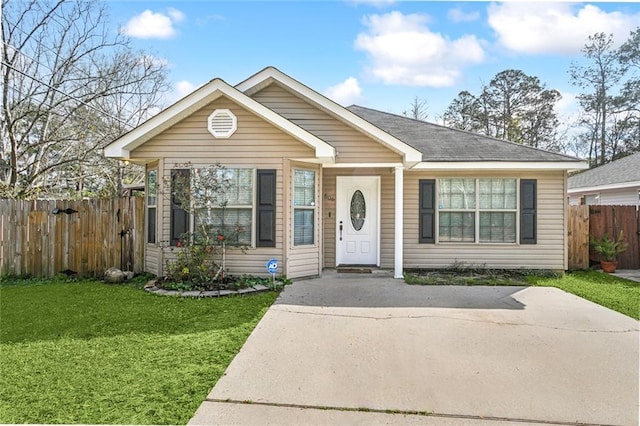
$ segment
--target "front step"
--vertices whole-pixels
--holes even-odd
[[[344,273],[365,274],[371,274],[373,270],[369,267],[364,267],[344,266],[340,266],[336,268],[336,272],[339,273]]]

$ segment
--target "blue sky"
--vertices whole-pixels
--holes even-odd
[[[169,64],[173,91],[168,98],[175,100],[217,76],[234,85],[267,66],[271,65],[343,105],[357,104],[395,113],[403,113],[416,96],[428,102],[429,121],[439,121],[439,116],[462,89],[478,94],[483,82],[488,83],[495,74],[506,69],[517,69],[538,77],[550,88],[559,90],[564,96],[558,110],[562,117],[568,117],[575,108],[574,96],[579,90],[569,84],[568,71],[571,62],[582,60],[580,50],[589,34],[600,31],[613,34],[618,43],[625,41],[631,31],[640,26],[640,3],[559,3],[413,1],[409,2],[352,0],[338,1],[202,1],[112,1],[108,2],[114,29],[132,37],[136,45]]]

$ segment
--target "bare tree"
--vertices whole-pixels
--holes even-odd
[[[157,111],[162,97],[167,89],[165,64],[150,55],[132,50],[128,38],[110,31],[105,6],[99,2],[78,0],[2,0],[2,121],[0,129],[0,197],[72,196],[105,195],[115,193],[119,168],[118,163],[104,158],[101,151],[104,146]]]
[[[416,95],[411,103],[409,110],[403,111],[403,115],[412,118],[423,121],[428,118],[428,106],[427,101],[419,98]]]
[[[615,111],[616,98],[612,93],[614,88],[619,85],[626,71],[626,66],[621,63],[618,54],[614,48],[613,35],[602,33],[597,33],[589,37],[582,51],[587,61],[587,65],[572,64],[569,71],[572,84],[584,90],[578,97],[583,112],[583,116],[580,124],[588,129],[584,134],[590,144],[590,155],[589,160],[595,165],[601,165],[608,161],[607,150],[608,128],[612,120],[616,122]]]

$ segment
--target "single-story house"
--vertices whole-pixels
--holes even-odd
[[[568,188],[569,204],[574,205],[627,205],[640,206],[640,152],[639,152],[568,177]]]
[[[247,252],[232,251],[227,254],[227,265],[231,273],[266,274],[264,262],[276,257],[280,272],[291,278],[321,275],[323,269],[344,265],[372,265],[393,270],[396,277],[401,278],[404,268],[440,268],[462,263],[498,268],[567,269],[567,223],[566,183],[568,170],[587,168],[587,164],[575,158],[358,106],[343,107],[271,66],[234,86],[216,78],[108,145],[104,152],[108,157],[145,164],[147,180],[145,271],[162,276],[166,260],[174,255],[180,234],[193,228],[193,220],[166,198],[157,197],[159,185],[174,174],[184,173],[177,165],[189,162],[192,168],[202,168],[218,162],[230,170],[238,196],[226,206],[233,213],[226,218],[243,227]]]

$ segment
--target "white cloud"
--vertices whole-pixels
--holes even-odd
[[[204,26],[208,24],[208,22],[212,21],[217,22],[224,22],[225,19],[224,16],[217,14],[210,14],[212,15],[207,15],[203,17],[196,18],[195,23],[199,26]]]
[[[362,91],[357,79],[353,77],[349,77],[343,82],[330,87],[325,91],[325,95],[334,101],[344,106],[346,106],[363,101]]]
[[[606,12],[596,6],[588,4],[580,7],[567,3],[556,2],[552,3],[532,3],[506,2],[498,4],[494,3],[488,7],[488,22],[496,33],[500,44],[509,49],[518,52],[534,54],[541,53],[577,53],[585,45],[588,36],[598,32],[612,33],[616,42],[621,43],[628,38],[629,33],[640,24],[640,12],[633,15],[616,11]]]
[[[571,92],[561,91],[561,98],[556,104],[555,109],[562,121],[568,118],[575,119],[579,113],[579,109],[580,110],[576,94]]]
[[[164,100],[166,105],[172,104],[180,100],[194,91],[201,86],[192,83],[186,80],[182,80],[173,84],[172,90],[165,95]]]
[[[429,30],[427,23],[430,17],[420,14],[412,14],[406,15],[396,11],[383,15],[372,15],[365,17],[363,21],[368,31],[359,34],[355,42],[355,48],[368,53],[371,63],[367,70],[373,77],[387,84],[399,84],[413,86],[424,86],[441,87],[453,85],[460,76],[464,66],[482,62],[485,54],[479,40],[473,35],[466,35],[454,40]]]
[[[184,21],[185,17],[185,14],[181,11],[177,9],[171,7],[169,8],[168,8],[167,12],[169,16],[173,22],[180,22]]]
[[[182,22],[185,18],[184,13],[174,8],[169,8],[167,14],[157,13],[147,9],[140,14],[132,17],[122,29],[122,33],[131,37],[148,39],[152,38],[167,39],[173,37],[178,33],[172,24]]]
[[[480,17],[480,13],[476,11],[470,12],[465,12],[459,7],[455,7],[457,8],[450,9],[447,14],[448,19],[452,21],[457,23],[464,22],[470,22],[478,20]]]
[[[194,84],[186,80],[183,80],[176,83],[174,87],[174,91],[176,99],[180,99],[189,94],[195,90],[197,86]]]

